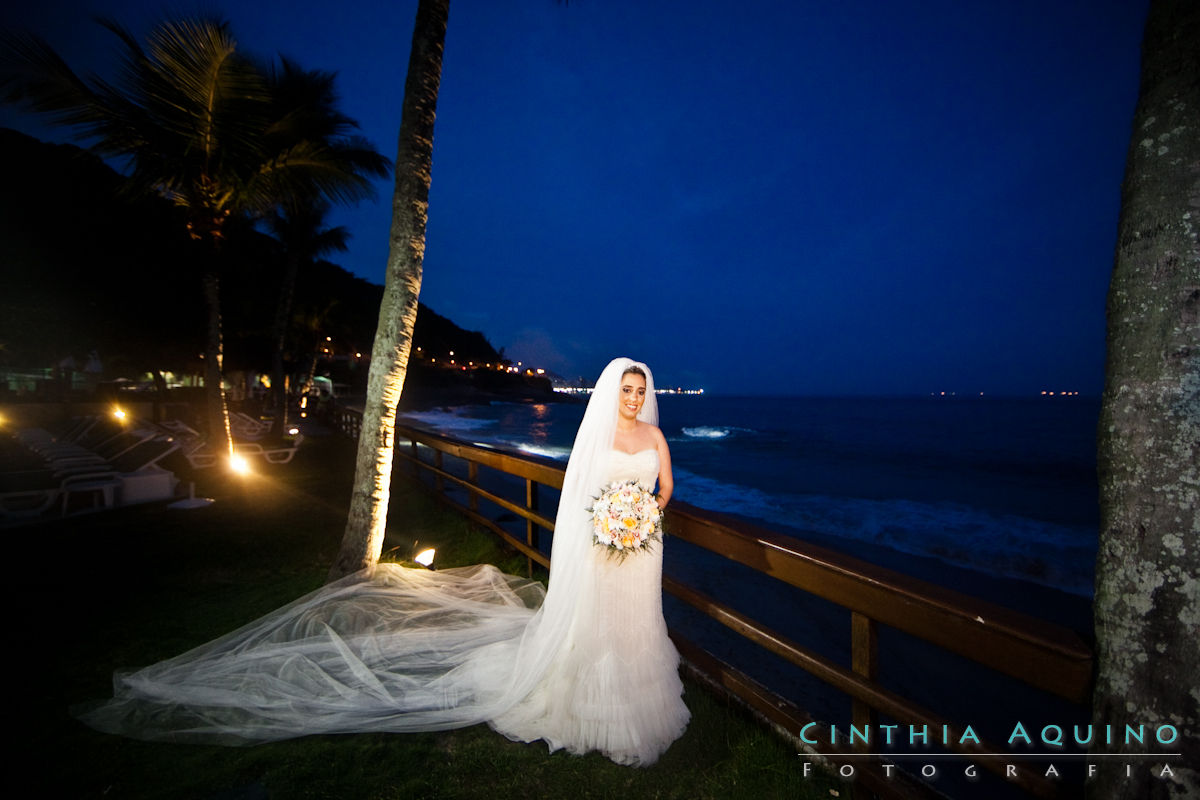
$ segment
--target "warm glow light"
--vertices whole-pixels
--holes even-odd
[[[119,420],[123,420],[126,419],[126,412],[123,410],[118,408],[113,411],[114,417]]]
[[[250,466],[248,462],[242,455],[235,454],[230,457],[230,466],[232,471],[240,475],[250,474]]]
[[[413,560],[420,565],[431,568],[435,557],[436,551],[434,548],[427,548],[414,556]]]
[[[294,426],[288,428],[288,434],[294,436],[299,433],[299,428]]]
[[[538,375],[542,375],[545,374],[545,370],[542,368],[538,368],[536,371]]]

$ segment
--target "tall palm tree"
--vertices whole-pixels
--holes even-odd
[[[1089,797],[1111,799],[1194,797],[1200,792],[1200,726],[1197,722],[1197,668],[1200,663],[1200,377],[1200,239],[1195,218],[1200,202],[1200,5],[1192,0],[1151,0],[1143,41],[1141,83],[1124,179],[1114,267],[1108,297],[1108,355],[1098,443],[1101,518],[1095,599],[1097,670],[1093,721],[1117,730],[1144,725],[1156,732],[1155,748],[1167,741],[1157,735],[1161,725],[1175,723],[1177,737],[1168,747],[1182,756],[1165,762],[1145,760],[1130,773],[1118,766],[1125,758],[1099,759],[1100,774],[1088,781]],[[1145,751],[1152,745],[1106,744],[1098,735],[1092,750],[1111,753]]]
[[[295,205],[287,211],[277,210],[266,218],[267,227],[279,245],[283,266],[275,316],[272,329],[273,357],[271,381],[277,425],[281,427],[287,423],[287,393],[285,389],[284,353],[286,348],[296,286],[302,270],[311,266],[320,257],[336,251],[346,251],[350,232],[342,226],[324,228],[324,219],[330,208],[328,203],[317,199],[307,205]]]
[[[340,551],[330,571],[331,580],[374,565],[379,558],[385,533],[392,464],[396,411],[407,370],[421,284],[432,160],[433,134],[450,0],[419,0],[406,79],[396,166],[392,227],[384,291],[370,365],[366,398],[356,460],[356,471],[348,518]]]
[[[206,19],[161,22],[148,34],[145,47],[115,22],[101,21],[122,44],[121,67],[114,82],[79,78],[49,45],[33,35],[5,34],[1,40],[0,87],[6,99],[50,115],[58,123],[71,127],[102,156],[127,159],[130,189],[156,192],[174,201],[195,244],[194,254],[209,312],[205,359],[211,445],[233,452],[221,379],[223,354],[220,311],[221,247],[229,219],[261,215],[280,204],[321,194],[339,202],[353,202],[372,194],[368,174],[382,174],[387,161],[348,133],[354,124],[342,115],[331,114],[332,79],[329,75],[327,91],[313,102],[305,102],[298,91],[284,92],[321,73],[305,73],[286,62],[278,73],[269,73],[239,52],[226,22]]]

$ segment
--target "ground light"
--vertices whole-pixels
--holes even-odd
[[[249,463],[244,456],[233,454],[230,458],[230,467],[235,474],[245,475],[249,474],[251,470]]]
[[[414,556],[413,561],[429,569],[433,569],[433,562],[437,551],[433,548],[426,548]]]

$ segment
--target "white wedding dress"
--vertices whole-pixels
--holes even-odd
[[[593,547],[579,590],[580,600],[565,643],[542,682],[525,700],[489,724],[511,738],[523,741],[545,739],[552,750],[562,748],[576,754],[597,750],[620,764],[651,764],[681,734],[690,716],[681,698],[682,685],[677,672],[678,654],[667,636],[661,602],[662,544],[657,543],[618,562],[603,548]],[[657,451],[651,449],[632,454],[613,449],[610,480],[638,480],[653,487],[658,471]]]
[[[544,740],[552,750],[599,751],[619,764],[651,765],[682,732],[689,718],[678,673],[678,654],[667,636],[661,605],[662,544],[618,562],[590,542],[590,519],[582,499],[612,480],[638,479],[653,486],[659,470],[654,449],[631,454],[611,449],[612,433],[605,417],[593,432],[594,393],[567,470],[554,539],[549,592],[535,581],[504,574],[489,564],[433,572],[386,563],[328,585],[238,630],[181,655],[140,670],[114,676],[114,698],[79,716],[96,729],[143,739],[247,744],[313,734],[444,730],[485,722],[514,741]],[[596,387],[606,386],[607,369]]]

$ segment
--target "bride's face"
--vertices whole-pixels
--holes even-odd
[[[635,420],[645,400],[646,390],[646,381],[644,377],[635,373],[627,373],[622,376],[619,397],[619,410],[620,416],[628,420]]]

